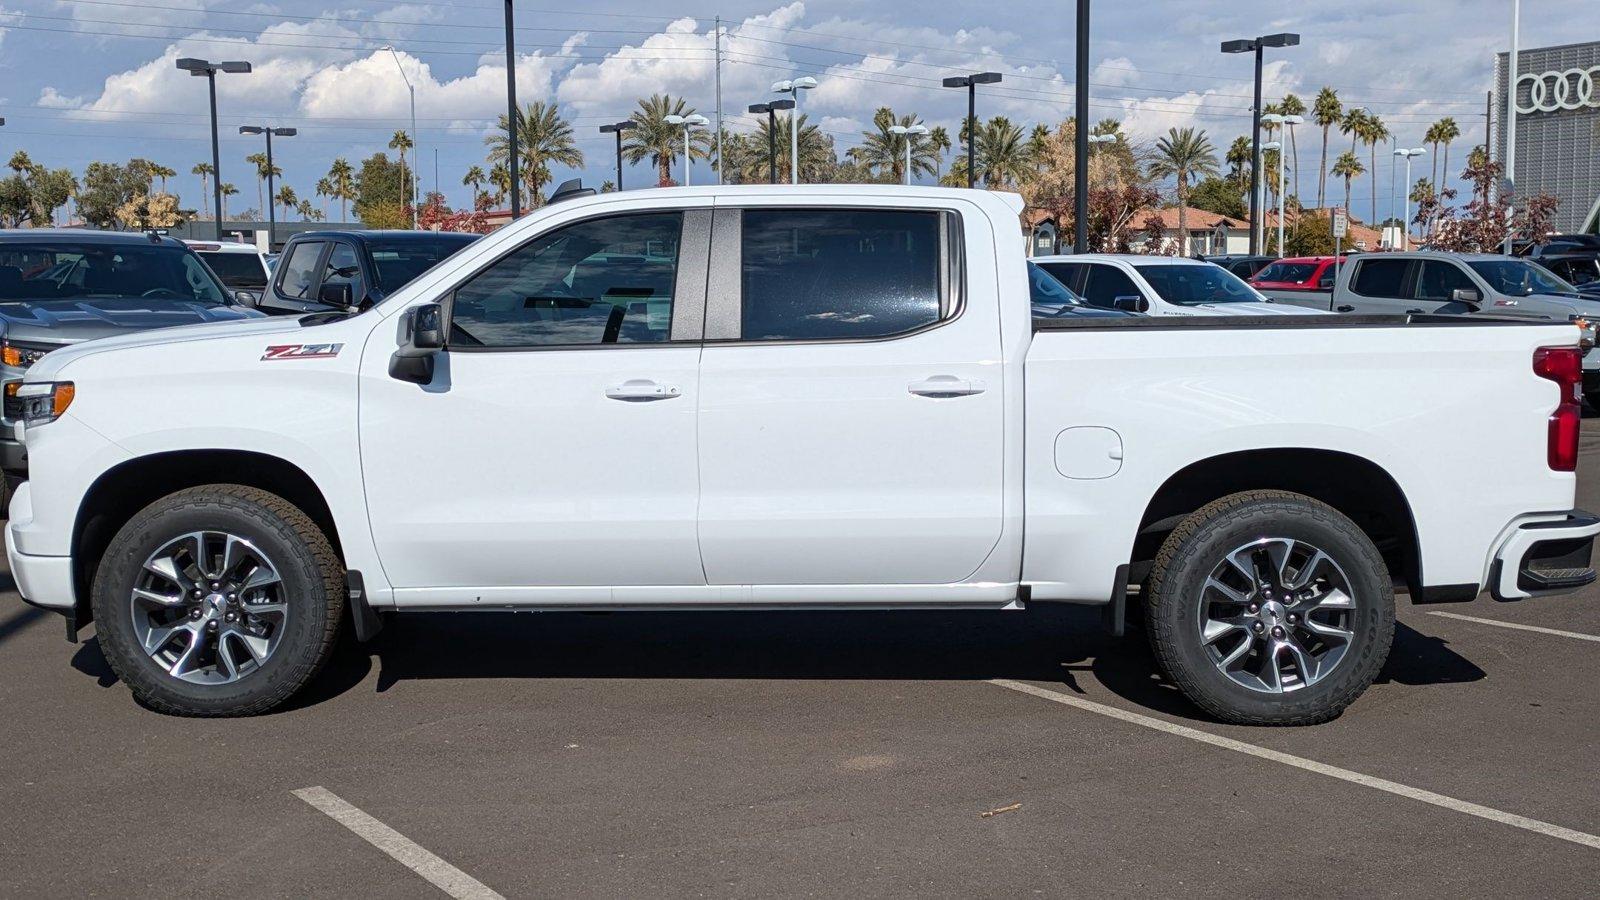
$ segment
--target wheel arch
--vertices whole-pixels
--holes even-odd
[[[238,484],[269,491],[297,505],[326,535],[343,563],[346,557],[332,511],[321,489],[303,469],[288,460],[262,452],[232,449],[204,449],[153,453],[127,460],[101,474],[83,495],[74,521],[71,550],[78,623],[85,623],[92,617],[90,602],[94,574],[113,537],[140,509],[177,491],[206,484]]]
[[[1150,498],[1139,525],[1132,558],[1135,564],[1153,559],[1162,542],[1183,518],[1216,499],[1246,490],[1282,490],[1301,494],[1328,504],[1352,520],[1374,542],[1393,576],[1405,582],[1414,597],[1421,597],[1420,541],[1413,512],[1397,480],[1383,467],[1366,458],[1346,452],[1316,448],[1284,447],[1229,452],[1193,462],[1171,475]]]

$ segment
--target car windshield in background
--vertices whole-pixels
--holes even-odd
[[[1255,275],[1255,280],[1261,282],[1298,283],[1308,280],[1318,268],[1316,263],[1296,263],[1276,262],[1270,264]]]
[[[1209,264],[1133,264],[1139,273],[1166,302],[1184,305],[1231,302],[1259,302],[1264,299],[1238,277],[1220,266]]]
[[[1084,301],[1059,280],[1037,264],[1029,262],[1027,266],[1030,282],[1030,298],[1034,305],[1052,307],[1084,305]]]
[[[380,238],[368,239],[367,246],[374,264],[377,284],[387,293],[391,293],[417,277],[439,262],[476,239],[477,235],[455,234],[441,234],[437,239],[414,239],[386,241]]]
[[[132,244],[49,242],[32,243],[10,242],[0,245],[0,301],[66,301],[95,298],[137,298],[187,301],[222,306],[227,302],[223,286],[194,254],[183,248],[162,244]]]
[[[1576,295],[1577,291],[1575,287],[1547,270],[1523,260],[1506,259],[1470,261],[1467,265],[1488,283],[1493,291],[1512,296],[1528,296],[1534,294]]]
[[[263,289],[268,281],[268,277],[258,255],[249,253],[196,251],[226,286],[244,289]]]

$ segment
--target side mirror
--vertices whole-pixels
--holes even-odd
[[[257,293],[247,290],[237,290],[232,292],[232,297],[236,303],[249,307],[258,307],[260,302],[260,297]]]
[[[1334,285],[1334,278],[1330,275],[1325,275],[1318,281],[1318,289],[1332,289]]]
[[[1481,302],[1481,296],[1478,290],[1458,288],[1452,291],[1451,297],[1451,301],[1470,305],[1476,308]]]
[[[1117,309],[1132,312],[1144,312],[1148,310],[1149,304],[1142,296],[1136,295],[1116,296],[1113,301],[1113,306]]]
[[[353,304],[353,293],[351,284],[347,283],[321,284],[318,293],[318,301],[323,304],[337,307],[341,309],[349,309]]]
[[[390,359],[389,374],[394,378],[419,384],[429,384],[433,379],[436,353],[445,347],[441,307],[434,302],[413,307],[407,311],[402,322],[403,334],[402,342]]]

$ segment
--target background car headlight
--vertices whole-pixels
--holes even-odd
[[[0,362],[7,366],[18,368],[26,368],[36,362],[53,348],[26,345],[9,341],[0,342]]]
[[[52,422],[66,411],[75,397],[75,385],[71,382],[23,382],[16,390],[14,395],[18,405],[18,416],[28,427]]]

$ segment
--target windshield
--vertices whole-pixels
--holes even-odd
[[[227,304],[225,289],[206,266],[189,250],[165,244],[125,244],[41,241],[0,243],[0,301],[14,300],[47,301],[87,298],[139,298],[180,300],[212,305]]]
[[[1183,305],[1229,302],[1261,302],[1265,299],[1232,273],[1214,264],[1144,264],[1134,263],[1134,267],[1165,302]]]
[[[1254,276],[1254,280],[1260,282],[1300,283],[1309,280],[1318,267],[1317,263],[1293,262],[1276,262],[1267,266]]]
[[[236,288],[249,288],[260,289],[265,287],[269,279],[259,256],[253,253],[196,251],[226,286]]]
[[[1028,261],[1027,265],[1030,281],[1030,295],[1032,303],[1036,306],[1045,306],[1052,312],[1059,306],[1077,306],[1084,305],[1084,301],[1059,280],[1037,264]]]
[[[1520,259],[1468,261],[1469,268],[1489,283],[1491,289],[1499,293],[1514,296],[1528,296],[1535,293],[1546,294],[1573,295],[1577,293],[1577,288],[1545,269]]]
[[[425,272],[436,264],[476,239],[477,235],[446,233],[433,238],[415,238],[400,240],[369,239],[367,245],[376,270],[376,283],[387,293],[391,293]]]

